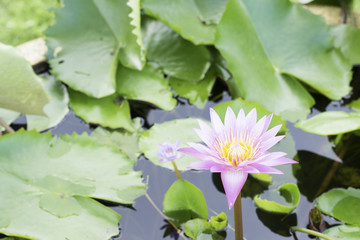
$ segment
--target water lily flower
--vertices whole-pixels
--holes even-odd
[[[180,145],[180,140],[179,140],[174,144],[173,144],[169,141],[168,141],[163,144],[159,144],[160,151],[155,153],[158,155],[162,158],[158,161],[161,162],[166,162],[173,161],[173,160],[181,158],[183,155],[182,153],[178,152]]]
[[[285,136],[276,136],[282,125],[276,126],[267,131],[273,115],[265,116],[257,122],[257,115],[255,107],[246,116],[242,108],[236,117],[232,109],[228,106],[225,117],[224,124],[214,110],[210,108],[210,115],[212,128],[204,122],[199,120],[200,129],[194,129],[199,136],[206,145],[198,143],[187,143],[191,147],[178,150],[201,160],[191,164],[187,167],[194,169],[206,169],[212,172],[220,172],[229,208],[231,209],[245,182],[249,173],[258,174],[258,173],[279,174],[284,174],[273,166],[288,164],[293,164],[298,162],[285,157],[286,153],[282,152],[268,152],[269,149],[281,140]]]

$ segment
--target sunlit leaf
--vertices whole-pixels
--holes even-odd
[[[230,106],[232,109],[236,114],[242,109],[244,110],[245,114],[247,114],[254,108],[256,108],[257,114],[257,119],[260,120],[263,116],[267,116],[271,114],[271,112],[267,110],[258,103],[254,102],[250,102],[250,101],[239,98],[236,99],[231,101],[229,101],[218,104],[214,107],[214,109],[219,115],[222,120],[224,120],[225,114],[228,106]],[[287,132],[286,123],[284,120],[282,120],[280,116],[274,115],[271,122],[269,126],[269,130],[273,127],[281,124],[282,126],[280,131],[283,132]]]
[[[183,179],[181,179],[173,183],[164,196],[163,207],[163,211],[165,215],[180,222],[185,222],[191,219],[198,218],[207,219],[208,218],[206,201],[201,190],[189,182]]]
[[[347,25],[339,25],[332,28],[331,29],[331,33],[334,37],[334,43],[336,47],[340,48],[345,57],[349,59],[352,64],[359,64],[360,62],[360,29]]]
[[[202,79],[210,66],[210,54],[205,46],[196,46],[192,43],[184,39],[161,21],[146,17],[148,18],[143,18],[142,25],[142,32],[144,43],[147,53],[147,58],[150,63],[161,69],[167,75],[192,82],[197,82]]]
[[[335,226],[330,228],[323,232],[323,234],[324,234],[333,238],[333,239],[350,240],[356,240],[360,239],[360,228],[359,226],[339,225],[340,226]],[[323,238],[318,238],[321,240],[326,240]]]
[[[358,214],[360,210],[360,190],[353,188],[349,187],[348,189],[339,188],[331,190],[323,194],[318,198],[316,202],[316,206],[320,211],[337,219],[345,223],[352,224],[360,225],[360,215]]]
[[[227,215],[223,212],[216,216],[212,216],[209,221],[212,227],[217,231],[224,229],[227,225],[228,224]]]
[[[69,89],[70,100],[70,104],[75,114],[79,116],[87,122],[100,124],[105,127],[116,128],[123,128],[129,131],[133,131],[134,129],[131,122],[130,115],[130,109],[129,104],[127,100],[117,102],[117,96],[115,95],[98,99],[89,97],[79,92]]]
[[[175,31],[179,33],[182,37],[195,43],[196,44],[213,44],[216,24],[206,24],[207,20],[210,23],[218,21],[223,11],[226,1],[221,0],[201,0],[203,1],[189,0],[185,1],[179,0],[167,0],[163,1],[153,0],[142,0],[142,6],[147,14],[161,20],[168,25]],[[208,5],[208,8],[203,8],[203,5]],[[212,8],[209,4],[213,6]]]
[[[281,185],[278,190],[280,193],[285,199],[287,203],[290,203],[290,206],[288,205],[279,204],[278,202],[266,200],[267,199],[261,199],[258,195],[254,197],[254,201],[257,206],[258,207],[264,210],[269,212],[286,214],[289,213],[296,208],[300,201],[300,193],[298,188],[296,184],[290,183],[289,183]]]
[[[299,128],[305,131],[316,134],[323,135],[335,135],[353,131],[360,128],[360,112],[350,112],[350,113],[339,111],[328,111],[316,115],[316,116],[310,118],[299,122],[294,125]]]
[[[27,114],[45,115],[43,108],[49,101],[49,97],[47,93],[44,89],[44,84],[41,78],[34,73],[30,64],[24,58],[19,51],[14,47],[5,45],[0,42],[0,82],[1,86],[0,91],[0,107],[5,109]]]
[[[99,239],[107,240],[111,237],[118,234],[118,222],[120,215],[92,199],[93,198],[128,204],[133,203],[134,199],[143,194],[145,186],[142,182],[141,173],[133,171],[133,163],[116,149],[99,143],[93,138],[83,135],[64,136],[59,138],[53,138],[50,133],[46,134],[41,134],[34,132],[26,132],[22,130],[15,133],[0,137],[0,163],[1,167],[0,176],[0,209],[1,213],[0,232],[7,235],[36,239]]]
[[[332,45],[331,38],[326,26],[321,17],[312,14],[296,4],[292,4],[288,1],[277,0],[273,1],[259,0],[248,0],[244,1],[230,0],[217,29],[215,45],[227,61],[229,69],[234,76],[238,88],[242,96],[247,99],[258,102],[267,109],[281,115],[286,119],[295,120],[306,116],[309,112],[309,108],[315,103],[310,95],[295,77],[331,99],[339,99],[349,93],[350,72],[351,66]]]
[[[141,71],[134,70],[119,66],[117,77],[117,93],[129,99],[134,100],[138,100],[148,102],[153,104],[157,106],[162,109],[170,111],[176,106],[177,101],[172,97],[172,93],[169,84],[168,79],[164,78],[163,74],[156,70],[152,66],[148,65]]]
[[[160,157],[156,153],[159,149],[158,145],[163,144],[168,141],[175,143],[179,140],[181,140],[181,144],[180,147],[187,147],[186,142],[201,142],[201,140],[196,134],[192,128],[199,128],[198,121],[197,123],[196,119],[189,118],[187,119],[178,119],[159,124],[153,125],[149,130],[145,131],[140,138],[139,144],[140,152],[144,153],[147,159],[148,159],[155,164],[173,170],[173,166],[171,162],[159,162]],[[198,160],[188,155],[184,155],[182,158],[175,160],[178,168],[183,171],[188,170],[187,166],[191,163]]]
[[[45,88],[47,92],[50,97],[50,102],[44,106],[44,111],[47,116],[42,116],[28,115],[26,116],[27,122],[27,129],[35,129],[38,131],[42,131],[49,128],[53,127],[60,123],[60,122],[65,116],[69,111],[68,105],[69,103],[69,98],[68,93],[65,86],[60,83],[61,82],[56,81],[53,77],[47,76],[48,77],[43,77]]]

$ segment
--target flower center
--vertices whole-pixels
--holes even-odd
[[[254,143],[246,134],[239,136],[234,136],[230,133],[216,139],[215,143],[215,147],[217,151],[220,155],[223,160],[228,162],[235,166],[239,164],[244,161],[250,161],[256,157],[259,150],[258,144]]]

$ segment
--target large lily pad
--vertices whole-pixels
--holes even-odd
[[[82,118],[87,122],[100,124],[105,127],[118,128],[123,128],[132,132],[134,129],[131,122],[130,115],[130,109],[129,104],[127,100],[117,101],[118,100],[116,95],[113,95],[106,97],[98,99],[89,97],[79,92],[69,89],[70,100],[70,104],[73,110],[76,114]]]
[[[340,48],[345,57],[347,57],[352,64],[360,64],[360,29],[347,25],[338,25],[340,26],[336,26],[331,29],[331,33],[334,37],[334,43],[336,47]]]
[[[1,84],[0,93],[0,107],[5,109],[27,114],[45,115],[43,108],[50,100],[48,95],[44,88],[44,85],[41,78],[34,73],[30,64],[24,59],[19,50],[11,46],[8,46],[0,43],[0,86]]]
[[[21,131],[0,138],[0,179],[2,183],[0,187],[0,209],[1,213],[0,232],[10,236],[16,236],[34,239],[108,239],[118,233],[118,225],[119,215],[91,198],[101,199],[122,203],[133,203],[134,199],[144,193],[145,186],[142,182],[141,173],[133,171],[133,163],[124,155],[120,153],[114,148],[100,144],[96,140],[85,135],[64,136],[59,138],[52,138],[50,134],[41,134],[34,132],[27,132]]]
[[[180,147],[187,147],[186,142],[201,142],[201,140],[194,131],[193,128],[199,128],[198,124],[196,119],[189,118],[187,119],[178,119],[159,124],[153,125],[149,130],[145,131],[140,138],[139,144],[140,152],[143,152],[148,159],[156,165],[171,169],[173,170],[173,166],[171,162],[159,162],[160,157],[156,153],[159,149],[158,145],[169,141],[175,144],[179,140],[181,140],[181,144]],[[177,166],[179,170],[191,170],[186,167],[191,163],[198,160],[188,155],[184,155],[182,158],[175,160]]]
[[[182,38],[179,34],[175,32],[161,21],[147,17],[149,18],[143,18],[142,25],[144,44],[146,48],[148,61],[161,69],[166,74],[178,78],[192,82],[197,82],[202,79],[210,66],[210,54],[205,46],[196,46],[192,43]]]
[[[351,224],[360,225],[360,215],[358,214],[360,210],[360,190],[353,188],[349,187],[348,189],[338,188],[330,191],[323,194],[317,199],[316,206],[320,211],[337,219],[346,223]]]
[[[312,14],[296,4],[292,4],[288,1],[277,0],[273,1],[259,0],[230,0],[217,29],[215,45],[223,55],[234,78],[242,96],[247,99],[258,102],[267,109],[281,115],[287,119],[294,120],[306,116],[314,102],[311,96],[295,78],[300,80],[331,99],[339,99],[350,91],[349,83],[351,66],[332,44],[331,37],[323,20],[318,16]],[[290,117],[295,113],[299,115],[295,117]]]
[[[354,112],[348,113],[340,111],[328,111],[319,114],[311,118],[298,122],[295,126],[305,131],[321,135],[335,135],[353,131],[360,128],[360,112]]]
[[[98,98],[110,95],[115,92],[116,74],[118,59],[118,55],[122,63],[126,65],[140,70],[144,64],[144,51],[142,45],[140,36],[139,3],[133,0],[127,1],[97,1],[79,0],[80,1],[64,0],[65,8],[55,11],[56,15],[56,24],[46,31],[47,38],[47,42],[51,49],[55,49],[54,55],[55,58],[50,61],[52,72],[58,79],[64,82],[74,89]]]
[[[182,37],[195,43],[196,44],[212,44],[214,41],[214,37],[216,29],[214,22],[217,23],[224,9],[226,1],[222,0],[200,0],[202,1],[190,0],[185,1],[179,0],[168,0],[164,1],[154,0],[142,0],[142,6],[147,14],[157,18],[161,20],[168,25],[175,31],[179,33]],[[209,7],[206,8],[202,7],[205,5]]]
[[[164,78],[163,74],[149,65],[146,65],[142,71],[134,70],[119,66],[117,77],[117,93],[129,99],[134,100],[138,100],[148,102],[153,104],[165,110],[171,111],[176,105],[177,101],[172,97],[172,93],[170,88],[168,79]]]

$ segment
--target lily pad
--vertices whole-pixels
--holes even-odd
[[[185,234],[195,240],[223,240],[224,238],[216,233],[211,224],[205,220],[203,219],[198,218],[187,221],[184,225],[184,230]]]
[[[261,199],[258,195],[254,197],[254,201],[257,206],[262,209],[266,211],[272,212],[274,213],[287,214],[294,210],[296,208],[300,201],[300,193],[298,188],[296,184],[290,183],[289,183],[281,185],[278,190],[283,197],[284,197],[287,202],[291,204],[290,206],[277,203],[278,202],[270,201],[265,199]]]
[[[152,0],[142,0],[142,6],[145,11],[145,13],[156,18],[161,20],[177,32],[184,38],[196,44],[213,44],[216,28],[216,24],[206,24],[206,20],[210,23],[214,21],[218,21],[224,9],[226,1],[214,0],[204,0],[200,1],[190,0],[185,1],[179,0],[168,0],[164,1]],[[203,5],[208,5],[210,2],[214,7],[203,8]],[[212,17],[210,19],[210,13]]]
[[[166,74],[173,77],[192,82],[197,82],[204,78],[205,74],[210,66],[210,54],[205,46],[196,46],[192,43],[184,39],[161,21],[147,17],[142,19],[142,32],[144,44],[147,52],[147,58],[149,63],[161,69]]]
[[[19,51],[14,47],[5,45],[0,42],[0,82],[1,86],[0,91],[0,107],[5,109],[27,114],[45,115],[43,108],[50,100],[48,95],[44,88],[44,84],[41,78],[34,73],[30,64],[24,58]]]
[[[50,76],[43,77],[45,88],[50,97],[50,102],[44,106],[44,111],[47,116],[43,116],[29,115],[28,113],[26,117],[27,121],[27,129],[32,130],[30,129],[35,129],[38,131],[42,131],[50,128],[55,126],[61,122],[61,121],[69,111],[68,105],[69,103],[69,98],[68,93],[65,86]]]
[[[159,150],[158,145],[164,143],[168,141],[175,143],[179,140],[181,140],[181,144],[180,147],[187,147],[186,142],[201,142],[201,140],[194,131],[193,128],[199,128],[198,122],[192,118],[186,119],[178,119],[159,124],[153,125],[149,130],[145,131],[140,138],[139,142],[140,152],[144,153],[147,159],[148,159],[156,165],[167,168],[173,170],[173,166],[171,162],[159,162],[160,157],[155,153]],[[182,158],[175,160],[178,169],[183,171],[188,170],[187,166],[191,163],[198,160],[185,154]]]
[[[79,116],[85,120],[86,122],[97,123],[105,127],[116,128],[123,128],[129,131],[133,131],[134,129],[131,122],[130,115],[130,109],[128,101],[124,100],[118,103],[117,102],[117,96],[115,95],[98,99],[89,97],[79,92],[69,89],[70,100],[70,104],[74,112]]]
[[[266,115],[267,116],[271,114],[271,112],[267,110],[263,107],[259,103],[253,102],[239,98],[236,99],[231,101],[229,101],[218,104],[214,107],[214,110],[219,114],[220,118],[224,121],[225,114],[228,106],[232,108],[236,115],[240,110],[241,109],[245,110],[244,111],[246,115],[247,114],[254,108],[256,108],[258,121],[259,119]],[[281,124],[282,126],[280,130],[280,132],[287,132],[288,130],[286,127],[286,121],[282,120],[280,116],[276,115],[274,115],[271,122],[269,126],[269,130],[273,127]]]
[[[168,190],[164,196],[163,207],[163,211],[165,215],[181,223],[185,222],[191,219],[198,218],[207,219],[208,218],[206,201],[200,189],[199,189],[191,183],[183,179],[181,179],[174,182]]]
[[[323,234],[333,238],[333,239],[350,240],[356,240],[360,239],[360,227],[357,226],[341,225],[339,226],[332,227],[324,231]],[[321,240],[325,240],[324,238],[320,238]]]
[[[229,69],[233,75],[237,86],[243,98],[258,102],[267,109],[289,120],[295,120],[305,117],[309,112],[309,108],[314,104],[314,100],[297,79],[305,83],[331,99],[339,99],[349,93],[350,72],[351,66],[332,44],[332,39],[322,18],[314,15],[296,4],[292,4],[288,1],[277,0],[273,1],[259,0],[229,0],[225,11],[217,28],[215,45],[227,61]]]
[[[339,25],[331,28],[331,33],[334,37],[334,45],[339,48],[340,48],[345,57],[347,57],[352,64],[359,64],[360,62],[360,48],[359,44],[360,40],[360,29],[347,25]]]
[[[360,190],[353,188],[349,187],[348,189],[339,188],[331,190],[323,194],[317,199],[316,206],[320,211],[337,219],[346,223],[351,224],[360,225],[360,218],[359,214],[360,208]]]
[[[354,112],[348,113],[340,111],[326,111],[308,119],[299,122],[294,125],[299,128],[307,132],[308,132],[320,135],[335,135],[353,131],[360,129],[360,112]]]
[[[177,101],[172,98],[172,93],[170,88],[168,79],[164,78],[163,74],[149,65],[146,65],[142,71],[133,70],[120,66],[117,73],[117,93],[129,99],[134,100],[138,100],[148,102],[153,104],[165,110],[169,111],[173,109],[176,105]]]
[[[227,215],[223,212],[222,212],[217,216],[212,216],[209,221],[211,225],[214,229],[214,230],[218,231],[224,229],[228,224]]]
[[[1,221],[0,232],[7,235],[35,239],[102,239],[106,240],[113,236],[118,234],[118,221],[121,216],[91,198],[93,198],[128,204],[133,203],[134,199],[143,194],[145,186],[142,182],[141,172],[132,171],[133,163],[124,155],[120,153],[114,148],[100,144],[95,139],[85,135],[63,136],[59,138],[53,138],[50,133],[46,134],[40,134],[33,131],[27,132],[21,130],[15,133],[0,137],[0,146],[2,150],[0,154],[0,181],[3,183],[0,188],[0,210],[5,223]]]

